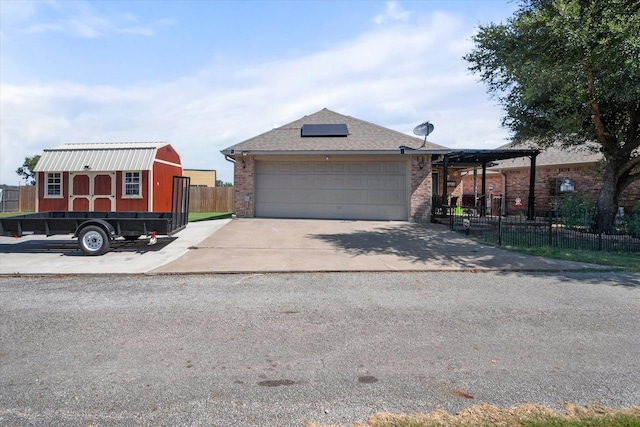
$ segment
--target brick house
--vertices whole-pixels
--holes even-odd
[[[535,210],[541,212],[553,210],[556,197],[562,196],[561,186],[568,185],[567,189],[573,189],[572,194],[591,197],[595,200],[599,192],[602,177],[599,163],[602,158],[602,154],[579,147],[565,149],[555,146],[541,151],[536,160],[535,189]],[[528,160],[524,158],[515,158],[498,162],[487,169],[486,181],[493,196],[488,205],[488,209],[494,208],[496,214],[499,208],[503,214],[518,214],[524,212],[525,206],[518,206],[517,199],[524,201],[528,193],[530,173]],[[629,213],[640,200],[640,182],[635,182],[624,191],[618,203]],[[455,194],[460,196],[474,194],[474,185],[473,170],[460,173],[460,179],[456,181]],[[478,190],[480,172],[478,172],[475,181]],[[501,148],[513,148],[514,144],[509,144]],[[496,207],[503,200],[502,207]]]
[[[222,153],[227,160],[234,162],[234,210],[237,216],[252,217],[429,221],[432,197],[431,156],[450,152],[444,147],[358,119],[325,109],[224,149]]]

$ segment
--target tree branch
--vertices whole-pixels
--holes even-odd
[[[605,128],[600,111],[598,102],[595,98],[595,78],[593,69],[585,63],[584,65],[587,75],[587,93],[590,99],[589,101],[591,108],[591,118],[596,130],[597,141],[602,145],[605,146],[608,141]]]

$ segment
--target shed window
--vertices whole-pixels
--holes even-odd
[[[62,178],[61,173],[57,172],[58,173],[47,173],[46,195],[49,197],[62,197]]]
[[[141,172],[125,172],[124,189],[124,196],[134,197],[141,196]]]

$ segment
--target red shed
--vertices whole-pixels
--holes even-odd
[[[168,142],[144,142],[133,143],[68,144],[45,150],[35,168],[36,175],[37,195],[36,211],[120,211],[170,212],[171,208],[172,177],[182,175],[182,168],[179,155]]]

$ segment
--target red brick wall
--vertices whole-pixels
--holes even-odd
[[[494,195],[501,195],[503,192],[503,176],[500,174],[487,174],[485,191],[486,191],[487,196]],[[460,186],[460,194],[470,195],[474,195],[474,184],[473,174],[471,171],[469,174],[464,176]],[[482,194],[482,172],[479,171],[476,178],[476,188],[478,196]],[[490,185],[492,185],[493,189],[490,189]]]
[[[625,211],[628,213],[632,208],[636,207],[640,207],[640,181],[636,181],[627,188],[623,193],[620,201],[620,205],[625,207]]]
[[[563,179],[568,178],[575,182],[575,195],[592,197],[595,201],[599,193],[601,182],[601,173],[592,163],[584,165],[570,165],[538,167],[536,171],[535,188],[535,210],[541,212],[553,209],[554,203],[553,191],[559,194],[559,185]],[[508,214],[526,213],[529,191],[529,169],[505,170],[504,175],[506,182],[505,204]],[[640,182],[635,182],[624,191],[619,202],[621,207],[625,207],[625,211],[630,212],[631,208],[640,202]],[[502,194],[503,179],[502,175],[491,175],[487,174],[487,195],[489,195],[488,185],[493,182],[494,188],[492,192],[494,196]],[[462,185],[464,193],[473,193],[473,176],[470,174],[464,177]],[[478,194],[480,194],[481,180],[481,172],[477,178]],[[521,208],[516,206],[516,198],[520,198],[522,202]]]
[[[255,160],[254,156],[246,155],[248,156],[238,156],[234,166],[234,213],[240,217],[254,217],[255,213],[254,208],[254,195]],[[248,204],[245,203],[245,196],[250,195],[250,200]]]
[[[431,156],[412,156],[410,170],[411,175],[410,202],[410,220],[417,222],[426,222],[430,220],[431,208],[432,183],[431,174]],[[420,170],[420,163],[424,158],[424,166]]]

